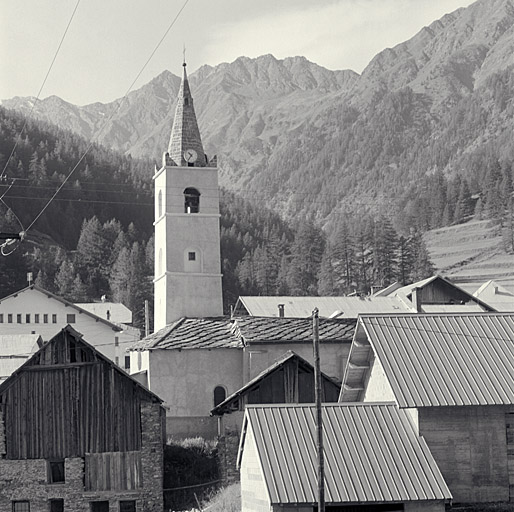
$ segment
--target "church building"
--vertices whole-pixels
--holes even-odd
[[[168,150],[163,156],[162,167],[155,173],[155,231],[154,330],[158,330],[182,317],[200,317],[223,315],[221,262],[220,255],[218,171],[216,157],[209,160],[204,152],[184,62],[183,73]]]

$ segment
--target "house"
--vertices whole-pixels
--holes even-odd
[[[210,439],[217,434],[216,419],[210,416],[211,409],[222,402],[269,367],[289,349],[309,362],[313,362],[312,343],[312,320],[296,318],[264,318],[246,317],[183,318],[131,346],[131,371],[153,391],[163,398],[167,406],[167,431],[175,437],[189,437],[196,434]],[[355,319],[321,319],[319,323],[321,364],[322,371],[330,378],[341,381],[355,326]]]
[[[423,438],[417,434],[407,413],[393,404],[326,404],[322,406],[322,420],[324,437],[325,499],[327,510],[378,511],[408,511],[442,512],[452,496]],[[267,511],[314,512],[317,508],[317,463],[315,407],[311,405],[249,405],[246,410],[238,459],[241,475],[241,492],[242,512]]]
[[[139,331],[129,326],[114,323],[35,285],[31,285],[0,300],[0,333],[14,335],[39,334],[45,342],[49,340],[67,325],[71,325],[95,346],[100,352],[120,366],[128,369],[129,359],[126,355],[126,347],[141,338]]]
[[[468,502],[509,501],[514,499],[514,376],[514,314],[500,313],[455,314],[383,315],[364,315],[359,318],[344,376],[340,402],[370,402],[392,400],[402,409],[409,413],[417,427],[419,435],[425,439],[453,495],[455,502]]]
[[[351,296],[323,297],[293,296],[239,296],[234,309],[234,316],[238,316],[289,317],[305,318],[311,316],[314,309],[318,308],[320,317],[357,318],[359,314],[370,313],[392,313],[415,312],[414,308],[396,297]]]
[[[402,301],[416,312],[422,313],[469,312],[496,311],[493,307],[482,300],[474,296],[443,277],[436,275],[429,278],[401,287],[397,287],[396,284],[374,294],[375,298],[387,296],[390,297],[396,297]],[[370,311],[369,313],[379,313]]]
[[[218,417],[218,451],[222,480],[226,483],[239,480],[239,473],[236,466],[240,432],[245,408],[250,404],[258,404],[311,403],[315,402],[314,389],[314,368],[308,361],[289,350],[269,367],[254,378],[211,410],[211,415]],[[340,383],[321,373],[322,402],[337,402],[340,391]]]
[[[134,380],[86,341],[72,327],[66,326],[0,385],[0,510],[18,512],[41,511],[60,512],[67,510],[90,512],[106,512],[110,509],[125,512],[162,512],[163,443],[165,438],[163,427],[163,409],[159,398]]]
[[[42,337],[34,334],[18,335],[0,335],[0,383],[5,380],[31,356],[35,352],[43,345]]]
[[[508,290],[495,281],[489,280],[480,286],[472,295],[492,306],[496,311],[503,312],[514,312],[514,293]]]

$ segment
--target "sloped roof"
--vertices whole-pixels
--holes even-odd
[[[228,405],[235,399],[240,396],[281,367],[288,361],[295,359],[304,367],[314,370],[313,366],[306,360],[294,352],[292,351],[287,351],[284,355],[279,358],[270,366],[261,372],[238,390],[229,396],[222,402],[211,410],[211,415],[221,415],[225,413]],[[340,383],[321,372],[322,378],[331,383],[339,389],[340,389]]]
[[[288,342],[294,343],[299,342],[312,342],[312,327],[313,323],[311,318],[281,318],[259,317],[244,316],[234,318],[235,325],[244,341],[245,344],[279,342],[283,343]],[[356,320],[352,319],[335,319],[319,318],[319,336],[320,342],[337,342],[346,341],[351,342],[356,324]]]
[[[128,324],[132,323],[132,311],[123,304],[111,302],[92,302],[88,303],[76,303],[75,305],[102,318],[107,319],[111,322],[116,323]],[[109,318],[107,317],[109,312]]]
[[[195,318],[182,318],[141,340],[132,345],[128,350],[185,349],[243,348],[241,338],[234,332],[234,328],[229,317],[223,317]]]
[[[0,383],[0,393],[7,389],[23,370],[27,367],[37,365],[38,359],[43,352],[49,348],[51,344],[58,342],[61,335],[66,334],[71,335],[76,343],[84,346],[94,354],[95,360],[101,361],[109,366],[116,372],[120,374],[124,377],[134,382],[135,385],[154,400],[162,404],[163,400],[157,395],[151,391],[123,370],[111,360],[98,351],[95,347],[84,340],[81,334],[74,329],[69,325],[67,325],[48,341],[45,343],[34,353],[6,380]]]
[[[285,343],[312,342],[312,319],[289,318],[231,317],[225,316],[206,318],[183,318],[153,334],[133,344],[128,350],[190,349],[243,348],[246,344],[259,343]],[[330,319],[320,318],[319,325],[320,342],[351,342],[356,323],[354,319]]]
[[[481,285],[472,295],[484,301],[493,307],[496,311],[503,312],[514,312],[514,293],[513,293],[493,280],[489,280]]]
[[[23,334],[19,335],[0,335],[0,382],[8,377],[17,369],[34,353],[39,349],[42,344],[42,340],[39,335],[31,334]]]
[[[379,358],[397,401],[400,407],[449,406],[460,405],[495,405],[514,404],[514,314],[482,313],[476,314],[362,316],[359,321],[366,334],[375,354]]]
[[[330,504],[404,501],[447,500],[452,496],[423,438],[416,435],[412,424],[406,413],[393,404],[325,404],[322,408],[324,441],[325,479],[325,499]],[[238,460],[240,464],[245,441],[244,437],[249,424],[253,433],[266,484],[272,504],[313,504],[317,502],[317,469],[315,407],[311,405],[275,405],[271,406],[247,406]]]
[[[320,317],[329,317],[335,313],[339,312],[338,318],[357,318],[360,313],[397,313],[414,311],[396,297],[376,297],[372,296],[362,297],[353,296],[325,297],[310,297],[300,296],[296,297],[286,296],[239,296],[235,311],[239,310],[239,304],[243,305],[250,316],[278,317],[278,305],[283,304],[285,317],[294,317],[303,318],[310,317],[314,308],[318,308]]]
[[[34,290],[65,305],[74,309],[80,313],[86,314],[96,320],[105,324],[110,327],[114,331],[122,331],[122,329],[114,323],[107,320],[87,310],[80,307],[79,306],[36,285],[33,284],[29,286],[1,299],[0,300],[0,304],[4,301],[17,296],[24,292],[31,290]]]

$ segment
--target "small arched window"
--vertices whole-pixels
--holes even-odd
[[[200,197],[200,193],[197,189],[193,188],[186,188],[184,191],[185,209],[185,213],[199,213]]]
[[[158,197],[158,214],[157,218],[159,219],[162,215],[162,190],[159,190]]]
[[[226,399],[226,391],[224,387],[220,386],[216,386],[214,390],[214,407],[218,406],[221,403]]]

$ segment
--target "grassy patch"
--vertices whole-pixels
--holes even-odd
[[[241,503],[240,484],[236,483],[219,490],[211,499],[202,506],[203,512],[241,512]]]

